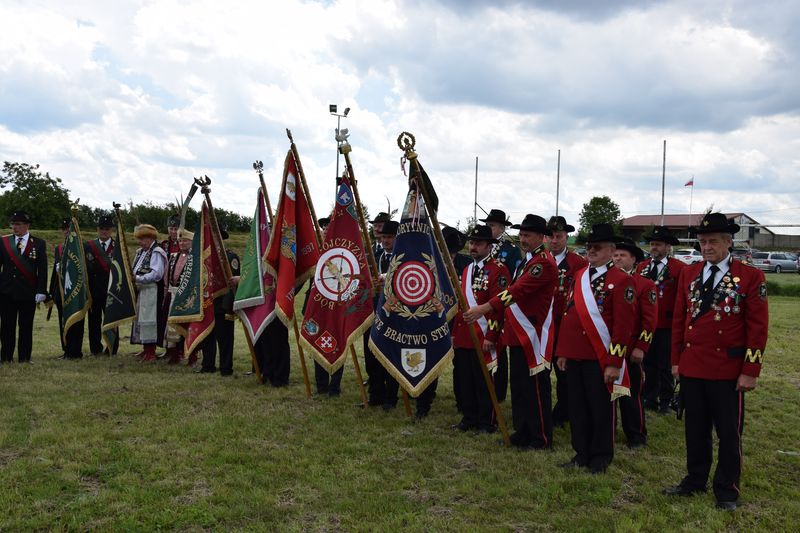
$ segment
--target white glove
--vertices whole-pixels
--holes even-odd
[[[44,302],[46,299],[46,295],[41,293],[35,295],[35,302],[38,304]]]

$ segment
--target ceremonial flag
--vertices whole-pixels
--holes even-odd
[[[275,316],[275,278],[264,270],[263,259],[268,247],[270,236],[270,230],[265,202],[262,190],[259,186],[257,196],[257,203],[249,237],[241,263],[241,271],[240,280],[236,292],[233,308],[247,329],[253,344],[257,341],[264,329]]]
[[[136,300],[135,291],[130,277],[131,271],[123,224],[120,216],[117,216],[117,245],[113,247],[110,262],[109,281],[104,311],[102,329],[105,341],[110,351],[114,344],[114,338],[118,333],[119,325],[136,318]]]
[[[72,325],[83,320],[92,304],[88,283],[84,246],[77,220],[73,216],[64,243],[62,256],[60,260],[59,273],[62,293],[63,309],[62,318],[64,343],[66,341],[67,332]]]
[[[169,323],[180,323],[186,330],[184,351],[188,354],[192,353],[214,328],[214,312],[213,305],[214,299],[227,293],[228,288],[223,269],[220,251],[215,244],[207,204],[204,202],[194,235],[191,254],[187,261],[177,287],[168,319]]]
[[[321,254],[317,262],[301,328],[301,341],[311,352],[316,361],[331,374],[342,366],[346,358],[346,351],[354,340],[362,337],[364,331],[371,325],[373,319],[372,296],[372,281],[367,262],[365,247],[358,223],[358,216],[349,177],[345,174],[337,191],[334,210],[321,247]]]
[[[412,182],[403,211],[389,267],[376,311],[375,322],[370,335],[369,346],[384,366],[412,397],[417,397],[441,372],[453,356],[451,335],[448,322],[457,312],[456,297],[434,238],[421,193],[417,189],[417,183],[412,173]]]
[[[688,181],[686,182],[684,186],[693,186],[694,184],[694,177],[693,177]]]
[[[295,291],[314,273],[319,255],[319,251],[313,222],[311,216],[309,202],[300,180],[294,155],[290,149],[285,160],[280,199],[265,259],[265,271],[276,278],[276,311],[281,321],[288,326],[294,315]]]

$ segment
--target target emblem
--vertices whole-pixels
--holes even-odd
[[[314,279],[315,286],[321,295],[328,299],[336,301],[348,301],[355,292],[359,284],[360,267],[356,256],[349,250],[345,248],[331,248],[320,256],[316,267]]]
[[[434,290],[434,282],[432,273],[424,263],[417,261],[409,261],[399,267],[392,280],[393,290],[398,299],[407,305],[412,306],[420,305],[428,300],[431,296]]]

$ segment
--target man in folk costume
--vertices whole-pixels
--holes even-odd
[[[473,263],[472,258],[461,251],[466,241],[466,236],[454,227],[448,226],[443,226],[441,231],[460,282],[465,268]],[[454,355],[453,362],[453,390],[457,412],[463,413],[461,402],[462,395],[459,377],[462,372],[459,368],[462,359]],[[451,322],[451,331],[453,331],[453,326],[454,322]]]
[[[132,269],[137,292],[137,316],[132,326],[131,337],[131,344],[143,344],[143,349],[139,355],[143,357],[143,362],[151,362],[156,360],[156,346],[162,346],[166,322],[166,317],[163,306],[165,287],[164,281],[168,262],[167,255],[163,248],[158,245],[156,240],[158,235],[156,228],[148,224],[141,224],[134,229],[134,236],[138,241],[139,245]]]
[[[673,395],[674,382],[671,373],[670,356],[673,312],[676,296],[677,283],[681,270],[686,266],[682,262],[669,256],[673,245],[678,245],[679,241],[667,227],[655,226],[651,234],[642,237],[650,243],[651,258],[640,263],[637,268],[637,274],[650,279],[656,284],[659,311],[658,324],[650,349],[645,357],[643,368],[645,375],[643,394],[645,407],[668,415]]]
[[[511,444],[520,448],[547,449],[552,448],[552,433],[550,363],[552,350],[553,302],[558,277],[556,264],[544,245],[544,237],[552,235],[543,217],[528,213],[521,224],[511,226],[519,231],[520,246],[526,254],[524,263],[517,268],[511,285],[485,303],[472,307],[464,315],[466,323],[473,323],[491,310],[497,313],[504,312],[503,342],[509,346],[510,352],[509,362],[513,424],[515,431],[511,436]],[[484,339],[484,351],[496,348],[490,340]]]
[[[491,257],[504,264],[512,275],[523,261],[522,255],[519,249],[506,235],[506,230],[511,224],[504,211],[492,208],[486,218],[478,220],[485,223],[491,229],[493,238],[499,241],[492,246]],[[497,400],[500,402],[505,401],[509,376],[508,357],[505,348],[498,353],[498,362],[497,369],[494,375],[494,382]]]
[[[377,262],[379,256],[383,253],[383,249],[381,245],[379,236],[382,231],[384,223],[392,220],[390,214],[383,212],[379,212],[377,216],[370,222],[375,242],[372,248],[373,254]]]
[[[90,352],[94,355],[103,352],[102,334],[101,330],[106,302],[113,249],[117,244],[111,235],[114,222],[112,216],[104,215],[99,217],[97,224],[97,238],[86,242],[86,258],[90,292],[92,299],[92,305],[88,314]],[[119,342],[118,335],[114,335],[114,346],[109,347],[109,353],[113,354],[117,352]]]
[[[475,348],[468,328],[473,328],[482,344],[486,341],[487,346],[492,347],[482,353],[489,370],[497,367],[497,351],[503,324],[503,311],[491,309],[486,315],[470,325],[466,324],[462,312],[456,316],[452,330],[454,351],[454,373],[458,374],[457,379],[460,388],[462,420],[454,427],[462,431],[473,429],[488,433],[495,432],[496,422],[489,392],[480,364],[476,356]],[[473,261],[462,269],[460,274],[461,288],[470,307],[475,307],[486,303],[508,287],[511,276],[504,264],[489,256],[493,245],[497,242],[488,226],[476,225],[467,237],[469,248]]]
[[[635,265],[644,258],[644,252],[629,238],[623,237],[616,244],[614,255],[614,263],[616,267],[633,276],[635,288],[635,302],[636,310],[633,331],[627,356],[627,365],[630,381],[630,396],[619,397],[619,405],[623,430],[626,436],[628,446],[633,449],[644,447],[647,441],[647,434],[642,394],[644,379],[642,368],[642,362],[649,349],[657,323],[658,313],[658,304],[655,284],[652,280],[635,274]]]
[[[185,229],[179,229],[178,233],[179,251],[169,255],[166,278],[168,291],[164,299],[164,306],[165,312],[168,316],[175,293],[178,287],[186,265],[192,250],[193,233]],[[166,350],[165,355],[168,359],[168,364],[180,364],[184,355],[184,336],[185,330],[179,324],[167,323],[164,338]],[[196,351],[189,356],[189,366],[194,366],[197,361]]]
[[[592,473],[603,473],[613,459],[616,409],[615,400],[619,395],[627,395],[629,386],[625,360],[633,331],[635,315],[635,288],[633,278],[615,266],[612,259],[617,239],[611,224],[594,224],[587,238],[587,258],[590,265],[577,273],[560,327],[558,348],[559,366],[567,372],[569,392],[569,408],[572,446],[576,455],[562,467],[588,467]]]
[[[732,236],[741,228],[720,213],[710,213],[704,216],[699,226],[689,230],[697,235],[705,261],[687,266],[679,278],[674,312],[672,350],[672,373],[679,381],[685,413],[685,432],[688,473],[679,484],[664,491],[667,495],[689,495],[705,491],[712,463],[712,426],[716,431],[719,443],[717,467],[712,481],[718,509],[735,510],[738,502],[742,460],[742,434],[744,423],[744,393],[754,389],[759,376],[768,335],[768,314],[767,289],[764,273],[731,257]]]
[[[63,219],[61,224],[62,236],[62,241],[54,247],[54,251],[53,266],[51,270],[49,290],[49,296],[57,310],[59,326],[59,336],[63,353],[59,358],[67,358],[67,347],[64,339],[62,314],[63,312],[63,293],[59,281],[59,270],[61,258],[63,254],[64,242],[69,232],[71,218],[68,217]],[[77,328],[74,324],[72,328]],[[48,311],[48,320],[50,315]]]
[[[45,301],[47,292],[47,264],[46,245],[44,240],[30,235],[29,230],[32,220],[28,214],[17,210],[10,218],[12,234],[3,237],[0,249],[0,323],[0,362],[12,362],[15,349],[18,345],[18,362],[31,362],[33,323],[36,305]]]
[[[554,357],[556,380],[556,404],[553,409],[552,416],[554,426],[561,427],[569,420],[568,403],[568,389],[566,373],[560,370],[557,365],[558,343],[558,332],[563,314],[566,307],[569,291],[576,273],[588,264],[584,258],[568,249],[567,242],[569,233],[575,231],[575,227],[567,223],[563,216],[552,216],[547,223],[552,235],[548,241],[548,248],[555,261],[558,268],[558,284],[554,299],[554,307],[553,312],[555,337],[554,342]]]
[[[160,242],[159,246],[166,252],[168,257],[172,254],[180,251],[179,235],[178,234],[180,226],[180,214],[173,214],[168,217],[167,224],[168,235],[166,239]]]

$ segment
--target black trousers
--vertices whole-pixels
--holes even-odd
[[[82,349],[84,336],[84,325],[85,321],[81,320],[71,326],[67,332],[64,355],[65,359],[78,359],[83,357]]]
[[[508,349],[504,347],[503,349],[497,352],[497,369],[493,377],[496,397],[498,402],[502,402],[506,399],[509,380],[509,362]]]
[[[553,423],[557,425],[561,425],[569,421],[568,396],[568,387],[566,371],[561,371],[556,365],[558,357],[553,356],[553,367],[555,371],[556,381],[556,403],[553,409],[552,415]]]
[[[370,405],[397,405],[398,397],[399,384],[384,367],[370,349],[368,345],[369,337],[369,331],[364,335],[364,354],[366,371],[369,377],[368,392]]]
[[[454,362],[458,360],[458,365],[453,368],[458,371],[458,378],[462,388],[462,423],[468,427],[479,427],[486,428],[495,425],[496,421],[488,388],[479,362],[473,349],[455,348]]]
[[[569,410],[572,446],[576,454],[575,460],[579,465],[595,468],[604,468],[612,461],[614,452],[614,435],[616,407],[605,384],[599,362],[595,360],[569,360],[567,366],[567,376],[569,387]]]
[[[0,360],[7,362],[13,361],[14,348],[18,348],[18,362],[30,362],[32,349],[32,337],[33,323],[36,307],[35,300],[21,301],[14,300],[7,294],[0,294]]]
[[[462,375],[463,371],[459,368],[462,363],[461,359],[454,355],[453,362],[453,390],[457,412],[463,413],[462,398]],[[453,349],[457,352],[458,348]]]
[[[416,411],[417,415],[425,416],[429,413],[434,399],[435,399],[438,385],[438,378],[431,382],[427,388],[416,398]]]
[[[202,370],[206,372],[215,372],[217,351],[219,349],[220,374],[225,375],[231,375],[233,371],[234,327],[234,321],[225,319],[225,312],[221,313],[215,313],[215,323],[214,327],[209,335],[205,340],[202,347],[203,354],[202,363]]]
[[[624,396],[619,398],[618,400],[621,417],[621,424],[629,446],[645,444],[647,440],[647,434],[645,416],[642,395],[642,386],[644,381],[644,377],[641,364],[636,364],[628,361],[627,365],[630,381],[630,397]]]
[[[343,374],[343,366],[339,368],[336,372],[330,374],[318,363],[314,361],[316,388],[318,394],[328,394],[335,395],[341,392],[341,382]]]
[[[510,346],[509,351],[509,363],[513,425],[518,443],[525,444],[538,448],[552,448],[551,386],[549,370],[544,370],[531,377],[524,351],[521,346]]]
[[[257,359],[265,385],[267,381],[274,386],[283,386],[288,384],[290,369],[290,349],[288,337],[288,328],[277,318],[271,321],[257,341],[254,347]]]
[[[100,295],[92,294],[92,305],[89,310],[88,317],[88,328],[90,353],[94,354],[98,354],[103,351],[101,327],[102,327],[103,315],[105,304],[105,294],[101,300]]]
[[[653,408],[669,406],[673,396],[674,382],[671,371],[671,328],[660,328],[655,331],[651,345],[643,360],[643,368],[645,375],[643,394],[644,402]]]
[[[736,390],[736,380],[708,380],[681,376],[681,393],[683,397],[688,474],[682,483],[693,488],[705,488],[712,464],[712,427],[715,428],[719,443],[717,465],[713,479],[713,488],[716,498],[721,501],[734,501],[738,499],[742,459],[742,448],[741,439],[744,423],[744,393]]]
[[[54,304],[57,310],[58,321],[59,327],[59,337],[62,349],[62,356],[66,355],[66,345],[64,340],[63,329],[63,320],[62,322],[63,309],[60,303],[58,303],[54,298]]]

